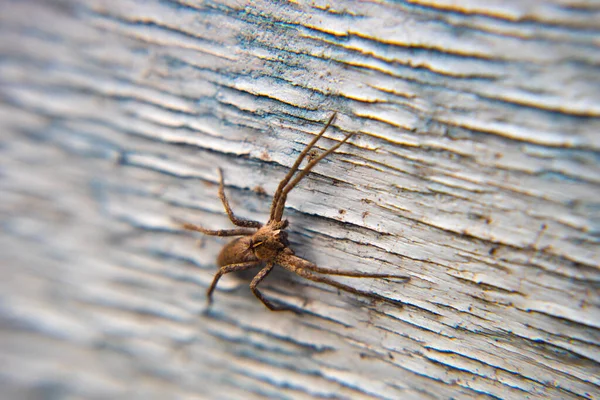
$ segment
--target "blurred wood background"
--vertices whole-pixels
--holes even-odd
[[[0,380],[4,398],[243,399],[259,398],[422,399],[475,398],[600,399],[600,2],[560,0],[251,1],[135,0],[0,0],[0,207],[1,217]],[[216,229],[230,226],[217,196],[217,166],[223,167],[233,208],[240,216],[266,221],[272,193],[297,156],[334,110],[340,113],[321,149],[350,132],[361,133],[315,169],[290,196],[286,212],[295,253],[324,267],[411,275],[411,282],[339,278],[346,283],[397,302],[373,301],[304,280],[281,270],[262,284],[265,295],[300,310],[302,314],[270,312],[250,293],[248,276],[226,276],[222,281],[207,312],[205,292],[216,270],[215,258],[226,240],[183,232],[170,221],[175,216]]]

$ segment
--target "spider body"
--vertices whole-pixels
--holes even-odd
[[[409,277],[386,274],[373,274],[332,269],[319,267],[309,261],[296,256],[289,246],[286,229],[289,221],[282,219],[287,195],[310,171],[318,162],[344,144],[354,134],[349,134],[340,142],[321,154],[312,156],[304,169],[298,172],[298,168],[313,146],[323,135],[335,117],[335,112],[321,131],[300,154],[288,173],[280,183],[274,195],[271,207],[269,221],[265,224],[255,221],[238,218],[234,214],[224,193],[224,182],[222,170],[219,169],[220,179],[219,196],[232,223],[238,227],[234,229],[212,230],[186,222],[178,221],[184,229],[201,232],[208,235],[219,236],[241,236],[224,246],[217,258],[219,268],[207,292],[208,303],[212,303],[212,294],[221,276],[227,273],[264,266],[251,282],[250,287],[255,296],[262,301],[264,305],[273,311],[289,310],[289,308],[276,306],[263,296],[257,288],[258,284],[268,275],[275,265],[279,265],[290,271],[310,280],[327,284],[349,292],[379,299],[388,300],[374,293],[364,292],[319,274],[364,278],[394,278],[408,281]]]
[[[287,232],[283,231],[284,228],[280,228],[272,225],[265,225],[257,230],[253,236],[244,236],[233,240],[223,247],[217,258],[217,263],[221,268],[228,265],[254,261],[259,262],[275,258],[282,250],[289,246],[287,238]]]
[[[249,262],[260,262],[252,246],[253,244],[252,237],[246,236],[231,241],[223,247],[217,258],[217,264],[220,268],[228,265]]]

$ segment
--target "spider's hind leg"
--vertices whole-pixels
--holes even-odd
[[[253,293],[266,307],[272,311],[296,311],[288,307],[280,306],[276,306],[267,299],[264,296],[257,288],[257,285],[270,273],[273,268],[274,264],[271,262],[256,275],[251,282],[250,287]]]
[[[246,270],[258,266],[261,262],[254,261],[249,262],[234,264],[227,265],[220,268],[215,275],[211,284],[207,291],[207,301],[209,305],[212,303],[212,294],[215,289],[218,282],[222,275],[232,272]]]

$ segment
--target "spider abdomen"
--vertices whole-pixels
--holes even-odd
[[[225,245],[217,257],[217,263],[220,267],[228,265],[255,261],[259,260],[254,253],[252,246],[252,237],[248,236],[244,236],[234,240]]]

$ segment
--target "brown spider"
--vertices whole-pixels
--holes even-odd
[[[233,212],[225,195],[223,173],[219,167],[220,182],[219,196],[232,223],[240,228],[233,229],[213,230],[182,221],[178,221],[184,229],[201,232],[207,235],[220,236],[243,236],[228,243],[222,250],[217,259],[219,269],[207,291],[208,305],[212,303],[212,294],[221,276],[228,273],[252,268],[265,264],[264,268],[251,281],[250,287],[254,295],[263,302],[266,307],[273,311],[291,310],[289,308],[276,306],[266,299],[257,288],[258,284],[270,273],[276,263],[286,269],[312,281],[324,283],[352,293],[384,300],[389,300],[373,293],[362,291],[314,273],[363,278],[394,278],[406,281],[411,278],[404,276],[351,272],[320,267],[304,259],[297,257],[290,248],[285,230],[288,226],[288,220],[281,221],[288,193],[305,177],[318,162],[344,144],[354,134],[349,134],[340,142],[321,154],[312,158],[303,170],[292,180],[301,163],[311,149],[331,124],[337,113],[334,113],[320,132],[300,154],[288,173],[280,183],[275,193],[271,207],[269,220],[266,224],[236,217]]]

